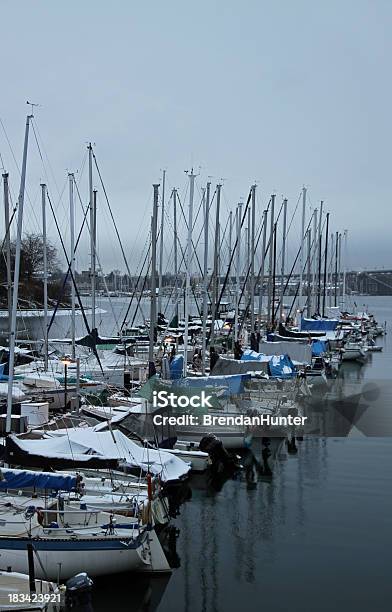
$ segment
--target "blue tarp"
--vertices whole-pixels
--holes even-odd
[[[170,367],[171,379],[176,380],[181,378],[183,374],[184,360],[183,356],[179,355],[178,355],[173,358],[173,359],[170,364]]]
[[[75,490],[77,482],[76,476],[64,474],[56,474],[48,472],[38,472],[22,470],[1,469],[0,490],[9,489],[21,490],[29,488],[69,491]]]
[[[180,380],[177,386],[190,387],[194,389],[205,389],[209,387],[223,388],[225,392],[224,395],[227,396],[240,394],[244,392],[244,381],[252,377],[248,374],[232,374],[234,375],[220,376],[190,377]]]
[[[316,331],[320,332],[335,331],[340,320],[334,319],[309,319],[303,317],[301,320],[301,331]]]
[[[296,369],[288,354],[271,356],[249,350],[245,350],[241,358],[242,361],[249,361],[268,362],[268,372],[271,377],[282,378],[288,378],[296,376]]]
[[[270,377],[280,378],[284,379],[289,378],[296,376],[296,372],[295,367],[293,363],[288,355],[282,355],[280,356],[273,356],[268,364],[269,371]]]
[[[269,356],[265,356],[267,355],[248,349],[245,349],[241,357],[241,361],[259,361],[264,362],[269,360]]]
[[[319,356],[327,352],[327,342],[319,340],[316,340],[312,342],[312,355],[315,356]]]

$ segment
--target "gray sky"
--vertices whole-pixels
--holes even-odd
[[[311,205],[323,198],[332,214],[332,229],[349,229],[349,261],[354,267],[392,266],[390,242],[391,224],[390,150],[391,146],[391,53],[392,1],[328,0],[243,1],[153,2],[84,0],[20,2],[3,0],[1,4],[2,91],[0,113],[16,156],[20,162],[27,98],[42,105],[36,110],[37,125],[60,192],[64,187],[67,171],[80,169],[88,139],[93,141],[124,243],[133,269],[145,243],[152,196],[151,184],[159,178],[161,169],[167,167],[167,186],[185,187],[184,171],[193,164],[200,173],[199,186],[211,175],[213,182],[223,177],[226,209],[245,197],[252,182],[256,180],[261,194],[260,211],[273,190],[288,197],[292,211],[303,183],[308,186]],[[29,199],[26,203],[26,227],[34,228],[39,211],[39,182],[45,177],[33,139],[29,165]],[[121,265],[105,212],[100,215],[99,241],[102,263],[106,269]],[[0,148],[15,192],[18,188],[16,170],[1,127]],[[61,203],[51,175],[48,182],[66,236],[66,192]],[[85,171],[79,185],[86,201]],[[83,254],[79,264],[84,265],[88,251],[87,236]]]

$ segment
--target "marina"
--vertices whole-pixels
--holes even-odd
[[[386,612],[390,607],[388,544],[392,534],[391,451],[392,427],[392,286],[390,265],[388,155],[383,88],[388,86],[377,72],[391,45],[381,31],[392,15],[388,7],[352,2],[336,7],[277,6],[254,2],[245,7],[226,4],[193,7],[193,16],[175,0],[164,8],[119,3],[114,11],[89,0],[77,6],[28,6],[14,53],[4,67],[8,89],[0,115],[1,210],[0,307],[0,611],[93,612],[234,612],[240,609],[305,612]],[[367,94],[373,80],[380,90],[377,102]],[[4,40],[11,49],[10,31],[4,27]],[[31,73],[24,69],[29,45]],[[14,23],[18,9],[6,9]]]

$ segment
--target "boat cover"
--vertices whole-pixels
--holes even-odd
[[[315,356],[319,356],[327,352],[327,342],[325,341],[317,340],[312,342],[312,355]]]
[[[93,428],[70,428],[66,430],[55,430],[45,433],[45,438],[37,440],[19,438],[14,435],[8,437],[6,442],[8,454],[12,453],[12,461],[21,465],[43,465],[60,466],[65,469],[79,466],[88,467],[92,465],[100,467],[115,467],[120,463],[124,463],[131,468],[138,468],[146,472],[150,471],[153,475],[159,475],[163,481],[176,480],[185,476],[190,470],[190,465],[178,458],[164,451],[144,448],[128,438],[118,430],[99,432],[95,432]]]
[[[299,340],[300,339],[308,340],[310,335],[308,331],[295,331],[286,327],[283,323],[279,323],[278,332],[277,334],[271,334],[283,339],[291,338]],[[325,332],[321,331],[312,330],[312,336],[321,336]]]
[[[271,377],[285,379],[295,377],[297,373],[296,372],[295,367],[289,356],[287,355],[274,356],[270,359],[269,364],[269,372]]]
[[[233,374],[246,374],[250,372],[254,372],[267,373],[268,369],[268,363],[269,359],[267,356],[264,361],[259,360],[257,361],[253,360],[249,362],[245,360],[236,360],[227,358],[220,356],[215,365],[214,366],[214,375],[218,375],[227,376]]]
[[[181,355],[176,355],[172,360],[170,364],[170,369],[171,379],[175,380],[181,378],[183,374],[184,360],[183,356]]]
[[[282,355],[287,354],[294,361],[302,363],[310,364],[312,356],[312,348],[310,344],[302,341],[284,341],[275,342],[261,341],[259,344],[259,348],[260,352],[266,355]]]
[[[77,481],[77,477],[66,474],[59,474],[47,472],[41,472],[2,468],[0,471],[0,490],[13,489],[17,490],[29,488],[53,490],[72,491],[76,489]]]
[[[315,331],[319,332],[334,331],[339,323],[339,319],[311,319],[303,317],[301,320],[301,331]]]
[[[214,374],[210,376],[194,377],[189,377],[178,380],[177,385],[181,387],[190,387],[196,389],[202,389],[206,390],[210,387],[218,388],[222,388],[224,392],[224,396],[238,395],[244,393],[244,381],[251,378],[249,374],[241,374],[221,375],[219,376]]]
[[[241,358],[242,361],[260,361],[265,362],[267,359],[268,367],[268,372],[271,377],[280,378],[288,378],[296,376],[296,369],[291,359],[287,354],[273,355],[274,356],[264,354],[249,350],[245,350]]]
[[[26,396],[22,389],[19,387],[19,383],[15,382],[12,387],[12,400],[16,402],[19,402],[27,398],[26,397]],[[8,382],[0,382],[0,399],[7,398],[8,396]]]

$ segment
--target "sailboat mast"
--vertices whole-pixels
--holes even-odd
[[[1,176],[3,177],[4,199],[5,230],[6,268],[7,274],[7,295],[8,317],[8,333],[10,338],[11,328],[11,320],[12,298],[12,286],[11,263],[11,245],[10,234],[11,230],[10,225],[9,193],[8,173],[5,173]]]
[[[342,235],[343,234],[339,233],[338,238],[338,269],[337,296],[337,304],[339,308],[341,305],[340,301],[341,295],[341,253]]]
[[[338,263],[339,241],[339,236],[338,232],[336,232],[335,239],[335,281],[334,302],[334,306],[337,307],[338,303]]]
[[[262,242],[261,265],[260,279],[259,300],[259,305],[258,330],[261,334],[261,323],[262,319],[263,299],[264,283],[265,261],[266,242],[267,230],[267,219],[268,211],[264,209],[263,216],[263,237]]]
[[[250,290],[250,260],[251,238],[251,210],[252,209],[248,208],[247,215],[247,227],[245,228],[246,242],[246,264],[244,276],[244,281],[246,280],[244,289],[246,293],[245,298],[245,303],[247,303],[249,298]]]
[[[240,277],[241,241],[241,221],[242,203],[238,203],[236,210],[236,275],[236,286],[235,309],[235,323],[234,338],[236,342],[238,339],[239,318],[240,298]]]
[[[273,261],[272,284],[272,288],[271,311],[271,325],[273,331],[275,328],[275,304],[276,282],[276,256],[277,238],[276,234],[277,230],[277,222],[274,223],[273,244]]]
[[[47,236],[46,213],[46,184],[41,184],[42,217],[43,252],[43,301],[44,323],[44,366],[46,372],[48,368],[48,279],[47,256]]]
[[[343,276],[342,297],[342,310],[346,310],[346,285],[347,265],[347,257],[348,253],[347,248],[348,235],[348,231],[346,228],[344,231],[344,246],[343,267]]]
[[[331,243],[331,253],[329,269],[329,283],[328,300],[328,304],[331,309],[332,305],[333,285],[333,276],[334,254],[334,235],[332,232],[330,237]]]
[[[219,295],[218,272],[218,262],[219,240],[219,226],[220,212],[221,190],[222,185],[217,183],[216,192],[217,197],[216,202],[215,230],[214,243],[213,279],[212,288],[213,286],[211,305],[211,321],[210,340],[210,344],[213,342],[215,329],[215,321],[218,315],[217,311]]]
[[[72,359],[75,359],[75,301],[76,299],[74,281],[75,283],[75,221],[74,198],[73,188],[74,186],[74,173],[68,173],[69,185],[69,203],[70,225],[70,242],[71,286],[71,331],[72,353]]]
[[[92,329],[96,329],[96,229],[97,231],[96,224],[97,215],[96,217],[97,207],[97,190],[93,190],[93,205],[91,211],[91,248],[92,252],[91,263],[91,282],[92,304]]]
[[[275,198],[275,193],[271,197],[270,225],[270,231],[269,254],[269,267],[268,290],[267,320],[269,324],[272,323],[272,318],[273,307],[271,303],[272,299],[272,287],[273,265],[273,251],[274,229],[274,220]]]
[[[279,320],[282,321],[283,317],[284,296],[284,292],[285,266],[286,246],[286,242],[287,210],[287,201],[286,197],[283,201],[283,229],[282,244],[281,267],[281,276],[280,305],[280,309]]]
[[[150,291],[151,295],[150,306],[150,318],[149,341],[149,356],[150,368],[154,360],[155,327],[157,318],[156,307],[156,253],[157,231],[158,203],[158,195],[159,184],[153,184],[154,195],[153,198],[153,213],[151,223],[151,282]]]
[[[231,290],[232,286],[231,279],[231,275],[229,269],[230,261],[232,250],[232,219],[233,215],[231,210],[229,213],[229,251],[228,258],[229,256],[228,275],[229,273],[228,282],[228,289],[229,297],[231,294]]]
[[[205,198],[204,199],[204,245],[203,280],[203,318],[202,325],[203,323],[202,332],[202,373],[205,374],[206,362],[206,342],[207,332],[206,328],[207,324],[208,298],[208,241],[209,237],[208,233],[210,198],[210,191],[211,183],[207,182]]]
[[[316,313],[320,316],[321,302],[321,276],[322,254],[322,226],[323,204],[322,200],[320,203],[320,209],[318,231],[318,256],[317,260],[318,262],[317,285],[317,300]]]
[[[311,314],[314,314],[316,311],[316,285],[317,263],[318,242],[317,237],[317,228],[318,210],[316,207],[313,212],[313,216],[312,249],[311,255],[312,269],[312,281],[311,286],[312,290],[311,297]]]
[[[11,432],[12,402],[12,398],[14,371],[15,343],[17,315],[19,279],[20,273],[21,245],[23,221],[23,214],[26,174],[27,160],[28,142],[30,122],[32,115],[28,115],[26,121],[23,156],[20,187],[18,202],[17,234],[15,254],[14,275],[12,303],[10,336],[9,351],[9,371],[8,386],[7,405],[6,428],[6,433]]]
[[[311,230],[309,225],[307,239],[307,317],[309,318],[311,315],[311,297],[312,293],[311,272]]]
[[[175,316],[178,320],[179,307],[178,309],[178,247],[177,224],[177,190],[174,188],[172,192],[173,200],[173,215],[174,237],[174,267],[175,285],[174,289],[175,307]]]
[[[302,190],[302,209],[301,232],[300,257],[300,261],[299,264],[300,268],[299,273],[299,289],[298,296],[299,308],[302,309],[302,301],[303,289],[302,285],[303,279],[304,257],[303,258],[304,252],[305,228],[306,205],[306,201],[307,191],[305,185]]]
[[[251,311],[250,316],[251,332],[253,333],[255,330],[255,316],[254,311],[255,303],[255,285],[254,268],[255,246],[255,227],[256,223],[255,219],[256,211],[256,186],[255,183],[252,187],[251,214],[251,251],[250,274],[250,281],[249,285],[250,289],[250,307]]]
[[[329,211],[326,216],[326,234],[325,239],[324,262],[324,282],[323,289],[322,312],[322,316],[325,317],[325,311],[326,295],[328,280],[327,273],[328,251],[329,229]]]
[[[161,207],[161,213],[160,236],[160,244],[159,267],[159,274],[158,297],[158,312],[162,312],[162,294],[163,288],[162,284],[163,276],[163,261],[164,239],[164,220],[165,198],[165,188],[166,174],[166,170],[163,170],[162,177],[162,184]]]
[[[92,146],[90,142],[88,146],[89,168],[89,196],[90,218],[90,266],[91,288],[91,305],[92,311],[91,315],[92,329],[96,329],[95,308],[95,204],[94,200],[95,200],[93,189],[92,162]]]
[[[183,371],[184,377],[186,377],[187,371],[188,341],[189,319],[189,305],[190,299],[191,277],[192,247],[193,212],[194,188],[195,175],[192,168],[191,172],[189,175],[190,184],[189,197],[189,207],[188,228],[187,251],[186,279],[185,302],[184,312],[185,316],[184,343],[184,366]]]

